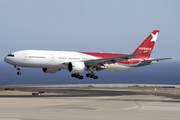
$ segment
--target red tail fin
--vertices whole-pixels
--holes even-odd
[[[146,52],[152,52],[154,45],[156,41],[157,37],[159,33],[159,30],[154,30],[142,43],[133,53],[134,54]],[[151,53],[147,54],[137,56],[137,58],[149,58],[151,54]]]

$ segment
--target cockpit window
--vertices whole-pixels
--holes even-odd
[[[8,54],[8,56],[13,57],[15,56],[12,54]]]

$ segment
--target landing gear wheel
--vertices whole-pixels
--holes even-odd
[[[82,79],[83,79],[83,76],[80,76],[77,78]]]
[[[92,77],[94,78],[92,79],[98,79],[98,76],[96,75]]]
[[[17,75],[21,75],[21,72],[17,72]]]
[[[90,74],[90,76],[88,77],[93,78],[94,75]]]
[[[87,72],[86,77],[90,77],[91,75],[92,74],[88,73]]]
[[[76,75],[77,74],[72,74],[71,77],[75,77]]]
[[[78,77],[80,76],[75,74],[75,78],[80,78]]]

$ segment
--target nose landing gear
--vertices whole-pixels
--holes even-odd
[[[21,75],[20,68],[21,67],[15,66],[13,67],[17,68],[18,72],[17,71],[17,75]]]

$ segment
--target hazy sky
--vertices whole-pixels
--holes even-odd
[[[180,0],[0,0],[0,61],[8,54],[15,51],[27,49],[59,50],[74,51],[99,52],[132,53],[151,32],[156,29],[160,30],[160,31],[154,50],[152,57],[156,58],[169,57],[175,57],[176,59],[180,59],[180,17]]]

